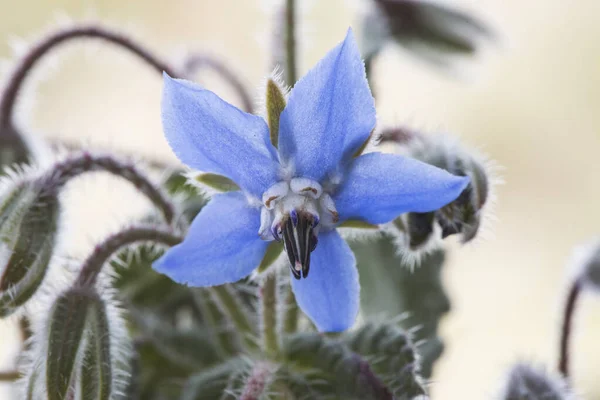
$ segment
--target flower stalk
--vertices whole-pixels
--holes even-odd
[[[82,155],[70,158],[57,164],[44,176],[40,178],[45,186],[48,193],[52,193],[56,194],[69,180],[78,176],[85,172],[100,171],[107,172],[120,177],[130,182],[152,202],[161,212],[163,217],[168,224],[172,223],[175,215],[174,206],[161,190],[155,186],[152,182],[132,165],[122,162],[110,156],[99,156],[84,152]]]
[[[288,287],[286,291],[285,304],[285,309],[283,323],[283,331],[287,334],[293,333],[297,332],[298,328],[298,319],[299,309],[295,299],[295,297],[291,287]]]
[[[566,378],[568,378],[570,373],[569,368],[570,355],[569,350],[572,331],[573,320],[576,307],[582,288],[582,283],[580,279],[576,279],[572,284],[569,290],[567,297],[563,314],[563,319],[561,328],[559,358],[558,367],[560,373]]]
[[[277,292],[277,274],[273,273],[267,275],[262,283],[260,290],[260,294],[262,318],[262,345],[265,352],[269,355],[274,356],[278,354],[280,349],[280,338],[278,337],[277,316],[276,308],[278,299]]]
[[[295,35],[296,31],[296,7],[295,0],[286,0],[285,9],[285,47],[286,73],[285,71],[286,79],[287,86],[293,86],[297,80],[296,61],[296,39]]]
[[[108,237],[106,240],[97,246],[90,256],[85,261],[75,282],[75,286],[89,287],[94,285],[102,268],[113,254],[125,246],[138,242],[149,242],[158,243],[169,246],[173,246],[181,242],[182,238],[174,234],[167,230],[159,229],[152,227],[131,227]]]
[[[81,25],[58,31],[47,36],[33,46],[17,65],[7,80],[7,85],[0,98],[0,127],[13,126],[14,107],[23,83],[33,68],[44,55],[57,46],[73,39],[86,38],[93,38],[111,43],[135,55],[160,73],[164,71],[173,76],[177,75],[175,71],[164,61],[152,54],[142,46],[124,35],[96,25]]]
[[[246,347],[250,349],[254,349],[257,347],[254,338],[254,333],[251,322],[248,317],[244,307],[232,291],[228,285],[210,287],[210,290],[213,298],[217,303],[222,312],[228,316],[238,332],[242,336],[242,340]]]

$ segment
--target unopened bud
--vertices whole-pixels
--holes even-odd
[[[469,184],[458,197],[458,198],[435,212],[435,219],[441,228],[442,239],[454,234],[459,234],[463,243],[469,242],[477,236],[486,212],[485,207],[491,203],[493,184],[497,183],[495,179],[495,172],[492,163],[477,153],[465,150],[454,140],[444,137],[437,136],[431,137],[414,133],[412,139],[406,144],[409,155],[422,161],[446,170],[451,173],[458,176],[467,176],[471,179]]]
[[[573,254],[571,263],[572,263],[574,270],[573,272],[577,275],[574,279],[579,279],[586,287],[596,291],[600,291],[600,237],[598,237],[576,248]]]
[[[59,203],[56,195],[47,193],[39,181],[31,180],[16,180],[6,186],[0,198],[0,318],[11,314],[28,301],[35,293],[45,277],[55,244],[58,229]]]
[[[573,400],[578,399],[572,392],[563,378],[538,370],[533,367],[523,363],[519,363],[512,367],[508,374],[506,383],[499,398],[503,400],[543,399],[554,400]]]
[[[24,164],[30,162],[31,152],[25,139],[19,131],[10,124],[5,124],[4,126],[0,124],[0,175],[2,174],[2,170],[9,166],[16,164]]]
[[[79,389],[82,394],[82,399],[99,400],[109,400],[113,387],[113,362],[111,358],[111,337],[109,327],[109,321],[105,304],[100,301],[90,302],[86,325],[86,338],[85,346],[83,350],[84,356],[81,368],[79,373],[80,385]]]
[[[430,61],[440,64],[444,64],[444,56],[450,56],[471,55],[477,52],[483,41],[494,39],[494,34],[484,23],[465,13],[431,1],[415,0],[373,0],[375,6],[363,17],[365,57],[370,57],[379,51],[387,41],[394,41],[408,50]]]
[[[66,398],[68,392],[75,389],[76,383],[73,381],[82,359],[78,356],[85,340],[86,323],[88,319],[97,317],[96,311],[105,307],[100,297],[92,288],[72,288],[58,297],[52,307],[48,321],[46,368],[46,388],[49,400],[61,400]]]

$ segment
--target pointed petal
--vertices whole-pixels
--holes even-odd
[[[214,196],[194,220],[184,241],[166,252],[153,266],[155,270],[168,276],[176,282],[193,286],[212,286],[237,281],[245,277],[258,267],[269,243],[260,239],[257,232],[260,224],[260,211],[249,206],[245,197],[241,192],[230,192]]]
[[[321,332],[335,332],[347,330],[354,324],[359,308],[359,295],[360,289],[355,258],[349,246],[341,237],[336,230],[319,233],[319,242],[311,257],[311,265],[310,274],[305,278],[298,280],[292,277],[292,287],[298,304]]]
[[[341,221],[349,219],[359,219],[374,224],[379,224],[389,222],[401,214],[408,212],[427,212],[436,210],[456,199],[469,183],[469,178],[453,175],[444,170],[411,158],[390,154],[370,153],[356,158],[348,172],[342,185],[333,197]]]
[[[296,84],[292,90],[286,107],[281,115],[280,125],[279,148],[282,162],[291,162],[295,167],[297,176],[308,177],[318,181],[334,171],[340,162],[354,153],[368,138],[376,122],[374,101],[366,79],[364,65],[351,30],[349,30],[344,41],[332,50]]]
[[[246,191],[258,197],[269,187],[278,181],[278,164],[276,152],[270,142],[268,126],[262,118],[242,111],[222,100],[215,94],[189,81],[173,79],[164,73],[164,86],[162,102],[162,120],[165,136],[174,152],[182,162],[195,169],[220,174],[231,179]]]

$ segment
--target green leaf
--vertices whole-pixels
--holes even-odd
[[[350,333],[345,337],[345,341],[352,350],[373,361],[371,365],[373,369],[392,392],[397,399],[406,398],[411,399],[416,396],[426,394],[419,372],[419,366],[415,348],[412,342],[403,330],[393,323],[377,323],[371,322]]]
[[[231,392],[242,387],[244,374],[248,372],[251,366],[246,358],[235,358],[210,369],[191,376],[186,383],[180,400],[208,400],[212,399],[229,400],[234,400],[237,398]]]
[[[261,273],[267,270],[277,259],[283,250],[283,243],[276,241],[272,241],[269,245],[261,262],[258,268],[258,272]]]
[[[228,178],[221,175],[210,173],[202,173],[195,176],[194,179],[198,182],[211,188],[221,192],[237,191],[240,190],[239,186],[232,181]]]
[[[266,87],[266,102],[267,120],[270,132],[270,136],[271,142],[276,149],[278,147],[279,125],[280,115],[283,111],[286,105],[285,91],[274,79],[268,79]]]
[[[443,344],[437,336],[437,331],[440,318],[450,310],[449,300],[442,285],[441,272],[444,261],[444,252],[440,250],[423,257],[421,264],[412,268],[404,263],[390,237],[384,236],[364,243],[352,242],[351,246],[355,254],[360,274],[361,292],[361,306],[365,315],[384,315],[392,317],[407,313],[408,317],[398,323],[402,328],[409,330],[417,326],[421,327],[414,335],[414,342],[426,341],[417,348],[422,357],[421,374],[426,378],[431,376],[433,364],[443,351]]]
[[[331,340],[318,333],[303,333],[291,335],[286,338],[283,350],[285,362],[297,372],[311,371],[316,369],[333,388],[337,396],[346,399],[380,399],[391,400],[392,396],[389,389],[384,385],[379,376],[374,373],[367,361],[356,354],[343,342],[336,340]]]

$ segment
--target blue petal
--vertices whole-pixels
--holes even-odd
[[[349,246],[341,237],[336,230],[319,233],[319,243],[311,256],[310,274],[305,278],[298,280],[292,277],[292,287],[298,304],[321,332],[337,332],[347,330],[354,324],[359,308],[359,295],[360,289],[355,258]]]
[[[378,153],[371,153],[359,157],[355,160],[347,174],[343,183],[333,198],[341,220],[352,219],[360,219],[373,224],[387,223],[405,212],[427,212],[436,210],[456,199],[469,183],[469,178],[452,175],[446,171],[414,159],[395,155]]]
[[[240,280],[250,274],[260,264],[269,243],[260,239],[257,233],[260,225],[260,211],[249,206],[244,195],[238,191],[214,196],[194,220],[184,241],[166,252],[153,266],[155,270],[168,276],[176,282],[193,286],[212,286]]]
[[[270,142],[268,126],[262,118],[242,111],[219,98],[216,94],[188,81],[171,78],[164,73],[164,88],[162,102],[162,120],[165,136],[172,149],[182,162],[195,169],[224,175],[236,182],[241,188],[260,198],[263,192],[278,180],[278,164],[276,152]]]
[[[280,123],[279,148],[282,161],[294,164],[297,176],[304,176],[319,181],[330,173],[334,172],[339,163],[355,152],[368,138],[376,122],[374,101],[366,79],[364,65],[351,30],[348,30],[345,40],[333,49],[295,85],[291,92],[287,106],[281,114]]]

